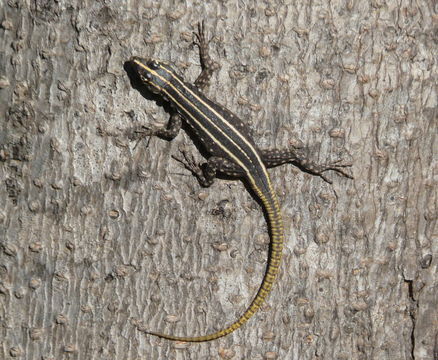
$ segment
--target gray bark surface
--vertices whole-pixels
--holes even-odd
[[[0,0],[0,359],[329,359],[429,360],[438,359],[437,146],[437,8],[436,2],[399,0],[290,2],[286,1],[92,1]],[[221,64],[207,94],[250,123],[260,148],[283,147],[301,142],[310,148],[312,159],[320,163],[342,160],[353,164],[354,181],[330,173],[331,185],[290,165],[269,170],[284,214],[286,241],[281,273],[266,304],[244,327],[217,341],[197,344],[171,342],[144,334],[142,328],[178,335],[203,335],[222,328],[234,321],[246,308],[261,283],[266,263],[269,238],[262,210],[240,181],[218,180],[206,190],[172,158],[182,145],[196,149],[184,131],[171,143],[153,137],[148,143],[128,140],[127,132],[142,125],[166,123],[168,115],[161,106],[142,97],[131,85],[122,65],[133,55],[170,60],[187,79],[194,80],[200,71],[198,53],[192,42],[197,22],[204,18],[212,57]]]

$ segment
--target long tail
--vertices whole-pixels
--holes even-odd
[[[284,238],[284,233],[283,222],[277,198],[275,193],[271,188],[267,197],[257,187],[255,190],[262,202],[268,216],[268,223],[270,230],[271,237],[270,252],[266,272],[261,285],[257,294],[247,309],[239,319],[225,329],[216,332],[208,335],[195,337],[189,337],[175,336],[149,331],[145,333],[171,340],[190,342],[204,342],[220,338],[231,333],[240,327],[251,318],[264,302],[271,290],[279,270],[282,254]]]

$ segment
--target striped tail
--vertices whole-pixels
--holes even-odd
[[[170,340],[189,342],[203,342],[217,339],[231,333],[240,327],[251,318],[264,302],[271,290],[279,270],[282,254],[284,238],[284,233],[283,222],[277,198],[271,187],[267,196],[258,188],[253,188],[259,197],[267,213],[271,236],[270,255],[268,260],[267,269],[264,278],[257,294],[247,309],[239,319],[226,328],[217,332],[208,335],[196,337],[189,337],[175,336],[154,332],[146,331],[146,333]]]

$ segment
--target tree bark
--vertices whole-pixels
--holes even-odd
[[[249,1],[91,1],[1,0],[0,125],[0,227],[0,358],[47,359],[407,359],[438,359],[437,204],[437,8],[433,1],[356,0],[323,2]],[[263,149],[303,143],[318,164],[340,160],[352,163],[353,181],[328,172],[332,185],[289,165],[269,170],[278,194],[285,222],[286,245],[280,275],[266,304],[246,325],[220,340],[197,344],[182,344],[143,334],[142,329],[189,336],[204,335],[227,326],[243,313],[260,285],[265,270],[269,238],[262,210],[240,181],[218,180],[206,190],[172,158],[182,145],[196,149],[184,131],[171,143],[155,138],[132,142],[126,134],[141,125],[166,124],[168,115],[160,104],[144,98],[131,86],[123,65],[133,54],[170,61],[191,82],[200,72],[198,53],[192,42],[197,22],[205,20],[212,58],[221,64],[207,94],[251,124],[257,144]]]

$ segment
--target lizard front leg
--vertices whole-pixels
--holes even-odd
[[[199,49],[200,62],[202,70],[200,74],[194,83],[197,88],[201,90],[205,90],[208,86],[212,75],[215,70],[219,69],[219,64],[213,61],[209,54],[208,47],[209,41],[206,40],[205,32],[204,27],[204,23],[203,21],[198,24],[198,31],[199,32],[195,33],[196,39],[195,43]]]

